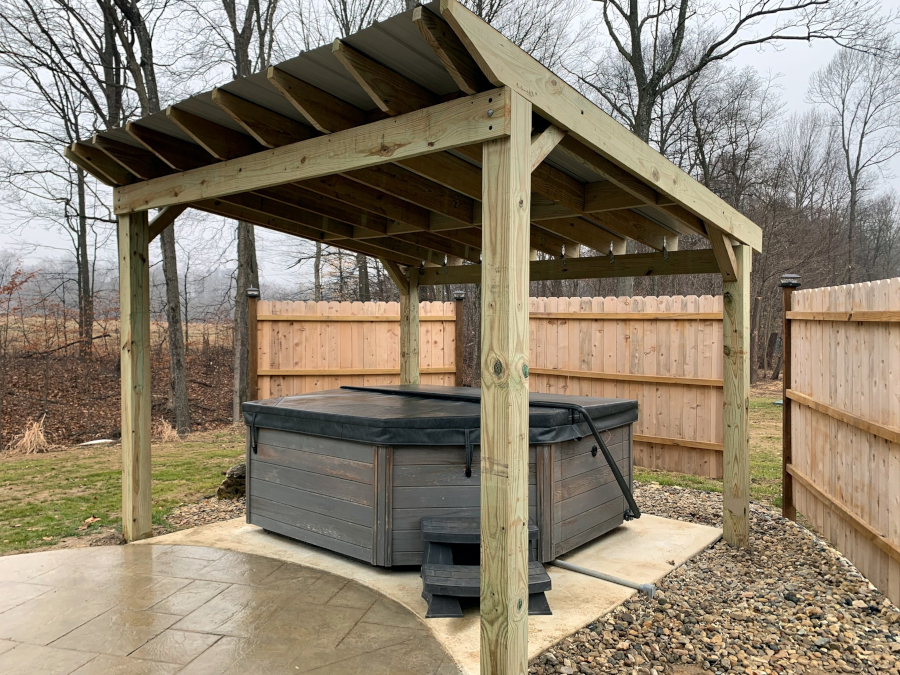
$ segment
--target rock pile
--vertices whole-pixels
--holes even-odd
[[[246,490],[246,463],[241,463],[230,468],[226,473],[226,477],[218,488],[216,495],[218,499],[237,499],[245,496]]]
[[[721,541],[678,568],[658,584],[661,591],[652,601],[639,595],[547,651],[531,663],[528,671],[537,675],[563,674],[628,673],[643,675],[698,672],[731,673],[860,673],[900,675],[900,611],[868,583],[850,562],[808,530],[755,503],[751,508],[751,550],[736,550]],[[721,525],[722,495],[653,484],[636,487],[636,497],[647,513],[712,525]]]

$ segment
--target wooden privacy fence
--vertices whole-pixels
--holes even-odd
[[[629,298],[530,298],[530,391],[634,399],[640,404],[640,418],[634,429],[634,458],[637,465],[718,478],[723,477],[722,298],[709,296]],[[258,302],[258,398],[266,398],[328,389],[347,384],[372,385],[399,383],[399,303]],[[458,343],[455,302],[421,302],[420,307],[420,371],[422,384],[455,385]]]
[[[794,518],[799,511],[896,604],[900,602],[900,278],[869,283],[796,291],[785,289],[785,357],[786,361],[784,450],[785,470],[783,505],[785,516]]]

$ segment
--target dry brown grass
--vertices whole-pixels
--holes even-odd
[[[53,447],[46,439],[44,432],[44,422],[45,416],[41,416],[40,420],[30,423],[26,426],[25,431],[14,439],[10,446],[9,452],[13,454],[37,454],[49,452]]]
[[[151,435],[154,439],[164,443],[170,443],[178,441],[180,438],[177,432],[167,420],[163,418],[160,418],[152,424]]]

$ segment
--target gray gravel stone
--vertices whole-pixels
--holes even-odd
[[[559,672],[558,659],[579,673],[628,673],[632,675],[669,675],[705,672],[756,675],[782,673],[817,675],[824,673],[866,673],[870,675],[900,675],[900,611],[867,581],[849,561],[806,528],[786,520],[772,510],[755,503],[751,505],[751,550],[734,550],[721,540],[665,577],[653,602],[639,595],[553,647],[553,662],[549,651],[531,662],[528,672],[539,675]],[[645,513],[721,527],[722,495],[668,486],[636,484],[635,496]]]

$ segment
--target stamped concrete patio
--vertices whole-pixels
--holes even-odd
[[[426,620],[418,569],[381,569],[266,532],[239,519],[191,529],[125,546],[58,550],[0,558],[0,672],[4,675],[206,675],[355,674],[475,675],[479,670],[479,617],[476,603],[466,609],[464,618]],[[719,529],[646,515],[563,557],[570,562],[644,583],[654,582],[719,538]],[[547,595],[554,615],[530,617],[528,655],[533,656],[625,601],[635,591],[550,566],[553,589]]]
[[[0,558],[0,673],[7,675],[187,675],[315,673],[418,674],[450,675],[459,671],[432,634],[414,614],[396,602],[356,582],[309,567],[257,555],[207,547],[167,545],[141,546],[132,545],[42,552]]]

